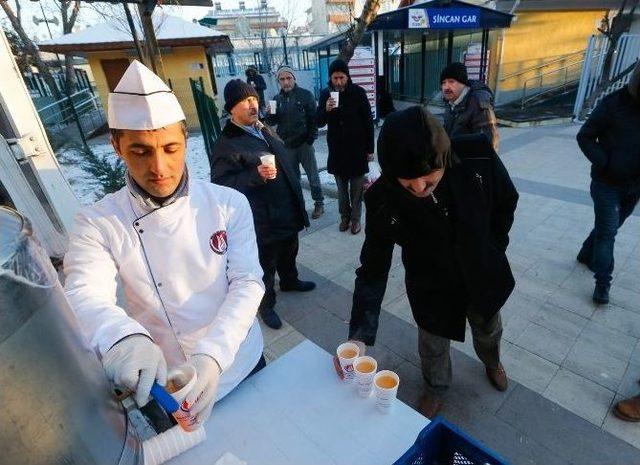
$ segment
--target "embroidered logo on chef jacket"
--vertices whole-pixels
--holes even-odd
[[[225,230],[221,230],[216,232],[210,237],[209,244],[212,250],[217,254],[222,255],[226,253],[228,245],[227,244],[227,234]]]

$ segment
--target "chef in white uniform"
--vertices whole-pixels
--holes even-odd
[[[185,162],[187,136],[184,114],[173,92],[153,72],[134,60],[108,100],[108,120],[114,148],[127,167],[126,186],[80,212],[77,216],[64,263],[66,277],[65,292],[91,345],[100,357],[108,377],[115,383],[135,390],[137,404],[146,404],[153,381],[165,384],[167,369],[187,363],[196,367],[198,381],[186,399],[200,424],[208,418],[214,402],[227,394],[255,369],[264,365],[262,333],[255,317],[264,291],[251,210],[247,199],[236,190],[189,178]],[[126,305],[117,306],[116,278],[122,281]]]

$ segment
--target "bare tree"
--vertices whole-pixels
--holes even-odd
[[[63,34],[68,34],[72,32],[80,10],[80,0],[55,0],[60,13],[62,21]],[[75,70],[73,64],[73,56],[65,53],[65,86],[66,94],[70,96],[73,92],[76,84]]]
[[[356,48],[360,42],[369,24],[374,21],[377,16],[378,11],[380,7],[380,0],[366,0],[361,15],[348,30],[346,39],[341,46],[338,57],[348,63],[352,57]]]
[[[8,1],[0,1],[0,6],[9,20],[13,29],[20,39],[25,48],[26,52],[31,56],[36,67],[49,88],[55,100],[60,100],[62,96],[51,73],[49,66],[41,58],[37,47],[27,34],[22,24],[22,11],[21,0],[14,0],[15,6],[15,11],[11,6]]]

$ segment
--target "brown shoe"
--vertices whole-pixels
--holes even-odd
[[[436,416],[440,409],[443,403],[442,399],[432,394],[428,393],[424,393],[421,398],[419,402],[418,411],[427,418],[432,419]]]
[[[311,216],[312,219],[317,219],[323,215],[324,213],[324,206],[322,205],[318,205],[316,204],[312,213]]]
[[[508,381],[506,373],[502,364],[500,362],[498,368],[493,368],[485,367],[486,374],[490,382],[495,389],[502,392],[507,390],[508,385]]]
[[[625,421],[634,422],[640,422],[640,395],[633,397],[620,401],[614,406],[613,411],[614,415],[620,419]]]
[[[361,226],[360,222],[356,221],[353,221],[351,225],[351,233],[355,235],[356,234],[358,234],[361,230]]]
[[[348,230],[346,229],[349,229],[349,220],[342,219],[339,225],[339,230],[340,232],[344,232]]]

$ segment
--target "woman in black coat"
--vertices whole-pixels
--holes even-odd
[[[419,330],[419,348],[426,388],[422,404],[422,412],[430,417],[437,412],[443,395],[451,383],[449,348],[450,339],[464,341],[466,320],[470,322],[477,353],[486,366],[487,376],[497,390],[506,390],[507,378],[499,358],[499,347],[502,328],[498,312],[511,294],[515,283],[505,252],[509,241],[508,234],[513,221],[518,195],[505,168],[483,135],[466,136],[477,139],[470,150],[452,154],[449,139],[440,124],[423,108],[417,106],[388,115],[379,137],[377,149],[383,176],[366,192],[366,235],[356,279],[350,325],[349,338],[370,345],[374,344],[394,246],[401,245],[408,299]]]

